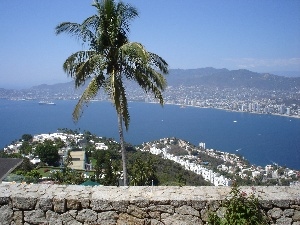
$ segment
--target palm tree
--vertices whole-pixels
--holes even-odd
[[[142,44],[135,42],[129,42],[128,37],[130,23],[138,14],[136,8],[122,2],[116,2],[113,0],[95,0],[93,5],[97,10],[97,14],[87,18],[81,24],[68,22],[61,23],[56,28],[56,34],[66,33],[81,39],[88,49],[84,51],[78,51],[67,58],[63,65],[64,71],[74,79],[76,89],[87,81],[90,82],[75,107],[73,114],[74,121],[78,121],[83,111],[83,106],[96,96],[99,90],[102,89],[107,93],[113,104],[116,110],[118,118],[118,124],[122,156],[123,168],[124,185],[127,185],[127,179],[126,156],[123,133],[123,122],[127,131],[128,130],[130,119],[124,83],[123,81],[126,79],[136,82],[146,93],[151,92],[162,106],[163,102],[162,92],[166,87],[166,80],[163,75],[168,73],[168,65],[164,59],[157,55],[146,50]]]

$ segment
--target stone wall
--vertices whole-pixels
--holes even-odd
[[[162,224],[166,225],[187,224],[205,224],[207,220],[207,216],[208,210],[218,211],[221,202],[229,194],[230,187],[191,187],[102,187],[104,186],[91,187],[72,185],[53,185],[0,184],[0,225],[9,224],[68,224],[72,225],[81,224],[99,224],[103,225],[118,224],[138,224]],[[282,187],[271,186],[267,187],[255,187],[255,193],[259,196],[262,206],[273,222],[269,224],[283,224],[300,225],[300,187]],[[250,193],[254,189],[250,187],[241,187],[241,190]]]

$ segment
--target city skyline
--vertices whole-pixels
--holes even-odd
[[[189,69],[205,67],[236,69],[246,69],[257,72],[294,71],[300,71],[300,1],[225,1],[197,1],[189,0],[184,2],[167,0],[162,2],[157,0],[149,1],[128,0],[124,3],[130,3],[137,8],[140,14],[138,18],[131,23],[130,41],[142,42],[149,51],[154,52],[166,59],[172,69]],[[0,17],[2,34],[0,38],[1,48],[0,60],[2,65],[0,69],[1,88],[24,88],[44,83],[51,84],[70,81],[72,80],[63,72],[62,67],[63,62],[71,53],[85,48],[79,41],[66,35],[55,36],[54,27],[60,23],[66,21],[81,23],[84,19],[96,13],[95,8],[91,6],[93,0],[86,0],[75,3],[71,0],[61,1],[56,0],[44,2],[35,0],[18,2],[14,1],[0,1]]]

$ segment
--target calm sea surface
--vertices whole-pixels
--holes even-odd
[[[137,145],[143,142],[155,140],[166,137],[177,137],[191,142],[192,144],[197,145],[201,142],[205,142],[207,148],[211,148],[222,151],[241,154],[253,164],[262,165],[270,164],[274,162],[291,168],[300,170],[300,119],[289,118],[277,116],[242,113],[211,109],[206,109],[189,107],[183,108],[173,105],[166,105],[163,107],[157,104],[135,103],[129,103],[130,109],[131,121],[129,131],[124,135],[127,142]],[[105,102],[91,102],[84,112],[83,116],[76,125],[72,120],[72,111],[77,101],[55,101],[56,105],[39,105],[37,101],[18,101],[0,100],[0,149],[11,143],[13,140],[18,139],[25,133],[34,134],[55,132],[59,128],[77,129],[81,131],[87,130],[99,136],[112,137],[118,141],[117,122],[116,113],[111,103]]]

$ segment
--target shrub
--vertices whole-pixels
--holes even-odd
[[[209,224],[214,225],[263,225],[268,224],[268,218],[262,209],[258,199],[253,192],[249,194],[240,190],[235,183],[232,187],[229,197],[225,199],[225,200],[221,206],[225,208],[225,213],[223,217],[219,217],[215,212],[209,212]]]

